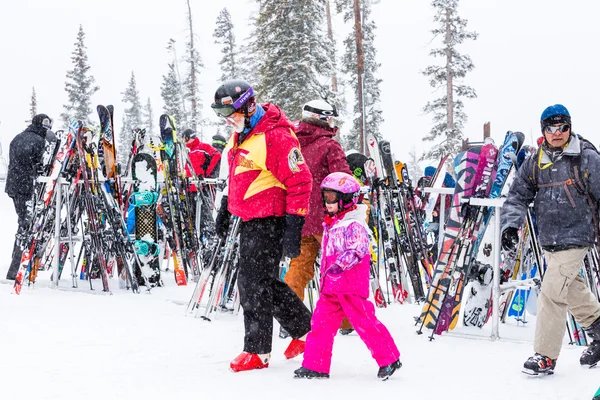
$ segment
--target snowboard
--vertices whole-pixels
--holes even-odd
[[[133,157],[132,166],[132,176],[135,182],[131,196],[129,200],[135,209],[135,249],[142,268],[142,272],[148,279],[150,286],[162,286],[158,256],[159,254],[156,204],[158,199],[157,182],[157,170],[156,163],[152,155],[145,153],[138,153]],[[138,276],[138,281],[143,282]]]

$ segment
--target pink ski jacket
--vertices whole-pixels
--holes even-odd
[[[331,224],[323,223],[324,228],[322,244],[321,273],[321,292],[325,294],[335,294],[339,293],[356,294],[366,299],[369,295],[370,247],[368,229],[365,221],[366,217],[367,206],[360,204],[355,209],[344,214],[340,219],[335,219]]]

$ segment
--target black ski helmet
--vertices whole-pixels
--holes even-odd
[[[255,110],[255,92],[247,81],[236,79],[227,81],[220,85],[215,92],[214,101],[211,107],[217,115],[225,118],[230,116],[236,112],[241,112],[247,116],[253,114]]]
[[[217,134],[212,137],[212,146],[219,151],[222,152],[225,147],[226,147],[227,143],[227,139],[223,136],[219,134]]]
[[[350,150],[347,154],[346,159],[349,167],[355,177],[365,185],[368,181],[365,170],[365,162],[367,161],[367,157],[361,153],[355,152],[350,152]]]
[[[196,134],[192,129],[188,128],[183,131],[182,135],[185,141],[187,141],[196,137]]]
[[[53,123],[53,120],[45,114],[38,114],[33,117],[32,121],[32,125],[38,127],[43,127],[51,131]]]

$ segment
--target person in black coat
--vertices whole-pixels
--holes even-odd
[[[45,114],[38,114],[33,118],[31,123],[26,130],[16,136],[10,143],[9,156],[9,164],[5,187],[5,191],[13,200],[18,217],[18,229],[12,255],[12,261],[7,274],[7,279],[14,280],[18,271],[22,253],[20,241],[28,231],[28,213],[27,204],[33,197],[35,181],[41,171],[46,139],[56,138],[51,130],[52,126],[52,119]]]

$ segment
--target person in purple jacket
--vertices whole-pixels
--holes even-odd
[[[312,317],[311,330],[307,337],[302,367],[295,371],[295,378],[329,378],[334,337],[342,320],[347,317],[359,336],[367,346],[379,366],[377,377],[385,381],[401,366],[400,353],[387,329],[375,316],[375,307],[368,299],[370,258],[368,228],[366,224],[366,205],[358,204],[360,195],[360,185],[354,177],[345,173],[337,172],[328,175],[321,184],[321,196],[327,210],[325,218],[322,243],[321,274],[321,294]]]

